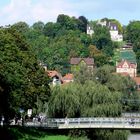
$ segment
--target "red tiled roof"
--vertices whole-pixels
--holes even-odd
[[[94,59],[92,58],[71,58],[70,63],[71,64],[79,64],[81,60],[82,62],[82,60],[88,65],[94,65]]]
[[[52,77],[57,76],[59,77],[59,73],[56,71],[47,71],[48,75],[48,76],[52,78]]]
[[[134,77],[133,80],[137,83],[135,84],[140,84],[140,77]]]
[[[118,63],[116,67],[118,68],[122,68],[125,62],[126,64],[127,62],[129,69],[131,67],[132,68],[136,68],[136,64],[132,63],[130,63],[130,62],[126,60],[123,60],[119,63]]]
[[[73,76],[74,78],[73,74],[66,74],[63,78],[63,80],[73,80]]]
[[[61,81],[63,84],[63,80],[61,74],[56,71],[47,71],[48,76],[52,78],[53,77],[57,76]]]

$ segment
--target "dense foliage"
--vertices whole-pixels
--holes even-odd
[[[108,28],[97,24],[93,21],[89,22],[84,16],[77,17],[70,17],[67,15],[62,14],[57,17],[56,23],[52,22],[44,23],[39,21],[30,26],[24,22],[18,22],[6,28],[0,28],[0,104],[0,116],[3,115],[8,119],[18,113],[21,108],[27,111],[28,108],[34,108],[35,113],[46,112],[49,117],[119,117],[123,111],[139,111],[139,101],[140,97],[135,88],[135,84],[130,77],[124,77],[114,74],[115,68],[107,64],[115,65],[115,63],[111,63],[114,52],[114,48],[118,48],[118,43],[111,41],[109,30]],[[58,85],[50,90],[48,77],[44,72],[39,63],[47,64],[49,70],[57,70],[63,74],[70,72],[70,59],[73,57],[89,57],[94,58],[97,68],[90,72],[85,68],[81,67],[78,73],[74,73],[75,78],[73,83],[59,87]],[[138,65],[138,72],[140,72],[140,54],[139,50],[140,46],[140,21],[135,21],[131,22],[123,30],[119,22],[114,19],[106,20],[116,23],[119,29],[119,33],[124,33],[125,37],[125,41],[129,41],[133,43],[134,48],[133,48],[136,54]],[[70,131],[71,135],[85,135],[92,139],[101,139],[105,140],[120,139],[127,140],[128,131],[120,131],[116,130],[112,131],[108,130],[82,131]],[[94,25],[94,34],[91,36],[86,34],[87,23],[90,23]]]
[[[136,54],[137,64],[138,65],[137,70],[139,74],[140,72],[140,21],[131,21],[126,28],[125,31],[126,40],[127,40],[133,44],[133,50],[134,50]]]
[[[113,67],[107,66],[103,66],[105,67],[101,67],[92,73],[91,73],[83,68],[80,72],[80,74],[75,73],[75,82],[67,85],[67,84],[60,87],[58,86],[52,88],[52,94],[50,98],[48,106],[49,106],[49,110],[48,115],[51,117],[61,118],[68,117],[120,117],[123,111],[138,111],[139,109],[139,105],[136,100],[139,100],[140,98],[139,94],[135,91],[134,85],[135,83],[128,77],[123,77],[119,75],[111,74],[111,71],[113,71]],[[116,130],[112,131],[108,130],[82,131],[79,130],[75,131],[70,131],[71,136],[72,135],[76,135],[81,136],[82,134],[87,136],[91,139],[98,139],[102,138],[103,140],[110,139],[123,139],[123,140],[127,139],[127,137],[129,133],[129,131],[120,131]],[[132,100],[135,102],[128,102]],[[82,72],[84,71],[85,73]]]
[[[48,77],[44,74],[44,70],[40,67],[37,59],[35,55],[31,52],[31,48],[22,36],[15,30],[11,27],[4,29],[0,29],[0,82],[0,115],[4,115],[7,119],[11,117],[10,115],[15,114],[15,112],[18,113],[20,108],[24,109],[25,111],[29,108],[36,107],[35,102],[36,104],[37,98],[37,97],[43,102],[47,101],[50,94],[50,90],[48,84]]]

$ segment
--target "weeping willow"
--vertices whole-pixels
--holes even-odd
[[[52,94],[48,104],[49,108],[49,113],[50,117],[58,117],[56,118],[63,117],[113,117],[118,117],[121,115],[122,111],[122,106],[120,103],[121,97],[122,97],[120,92],[110,91],[107,86],[96,83],[92,81],[85,81],[85,84],[74,83],[57,87],[57,86],[52,89]],[[97,130],[90,132],[90,134],[86,131],[87,135],[91,138],[90,139],[96,138],[100,140],[116,140],[114,139],[121,140],[126,140],[126,139],[128,135],[128,131],[121,131],[113,130],[115,131],[107,130]]]

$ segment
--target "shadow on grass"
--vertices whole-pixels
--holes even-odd
[[[28,140],[37,140],[39,138],[47,136],[45,135],[47,134],[43,131],[36,128],[31,128],[16,126],[14,127],[0,127],[0,140],[21,140],[19,139]],[[48,133],[47,135],[49,135]]]
[[[5,127],[7,126],[3,127],[0,127],[0,140],[36,140],[46,138],[50,136],[55,136],[60,134],[63,135],[65,135],[69,133],[66,131],[52,130],[51,128],[50,130],[38,128],[32,128],[17,126],[13,126],[7,127],[9,126]]]

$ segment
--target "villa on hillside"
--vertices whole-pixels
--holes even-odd
[[[109,26],[111,39],[113,41],[117,41],[118,42],[123,41],[123,35],[121,34],[119,34],[118,27],[115,23],[110,23]]]
[[[123,41],[123,35],[119,33],[118,25],[112,21],[102,20],[98,20],[97,24],[103,26],[105,26],[109,28],[110,36],[111,36],[111,40],[114,41],[120,42]],[[93,26],[88,24],[87,27],[87,35],[88,33],[91,37],[92,34],[94,34]]]
[[[78,71],[81,69],[79,68],[85,66],[88,70],[92,71],[95,67],[94,59],[92,58],[71,58],[70,62],[71,66],[71,71]]]
[[[87,27],[87,34],[91,36],[92,36],[93,33],[94,35],[94,31],[92,26],[88,24]]]
[[[131,77],[136,77],[137,75],[137,64],[136,63],[132,63],[127,60],[122,60],[122,61],[116,64],[116,72],[121,74],[128,75]]]

